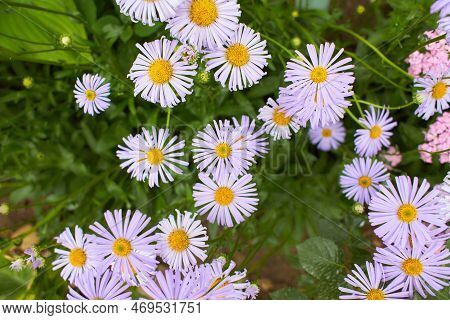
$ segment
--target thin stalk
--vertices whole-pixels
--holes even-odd
[[[418,45],[415,49],[412,50],[412,52],[418,51],[419,50],[430,44],[441,40],[446,39],[446,34],[443,34],[443,35],[430,39],[423,43]],[[402,59],[402,60],[406,59],[410,54],[409,54]]]
[[[168,108],[166,122],[166,128],[170,127],[169,126],[171,113],[171,108]]]
[[[261,34],[261,36],[265,38],[271,42],[275,44],[288,53],[291,58],[295,58],[295,56],[292,52],[292,50],[290,50],[286,47],[276,40],[264,34]]]
[[[358,99],[357,98],[355,94],[353,94],[354,100],[362,118],[364,118],[365,117],[360,104]]]
[[[362,100],[358,100],[358,102],[363,104],[375,107],[375,108],[393,110],[397,110],[405,108],[415,104],[415,101],[407,102],[409,103],[399,106],[393,107],[377,105],[377,104],[368,101]],[[355,102],[357,102],[353,99],[350,100]]]
[[[346,108],[345,111],[358,125],[365,129],[369,129],[367,127],[360,122],[357,118],[349,109],[350,108]]]
[[[399,72],[405,76],[410,79],[413,79],[413,76],[412,76],[407,72],[393,62],[384,55],[379,49],[366,39],[362,36],[355,32],[342,26],[331,25],[330,28],[342,31],[354,37],[365,44],[367,46],[371,49],[385,62]]]

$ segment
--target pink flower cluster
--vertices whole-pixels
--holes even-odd
[[[426,144],[419,145],[418,149],[430,152],[437,152],[450,149],[450,112],[445,112],[441,116],[437,118],[436,122],[431,125],[428,131],[425,135]],[[440,163],[450,163],[450,150],[439,154]],[[423,161],[427,163],[432,163],[432,157],[430,153],[424,152],[420,152],[420,156]]]
[[[388,169],[390,170],[400,164],[403,158],[402,154],[399,151],[396,147],[390,146],[387,151],[383,152],[381,156],[385,161],[389,163],[389,165],[387,165]]]
[[[408,71],[412,76],[417,77],[423,74],[433,73],[438,72],[441,64],[450,68],[450,62],[449,58],[450,48],[445,39],[435,42],[429,44],[425,46],[426,51],[422,53],[418,51],[413,52],[405,61],[410,64]],[[428,31],[424,33],[425,37],[429,40],[440,36],[446,33],[440,30],[436,30],[434,31]]]

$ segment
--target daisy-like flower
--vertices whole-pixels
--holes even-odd
[[[415,114],[423,119],[427,120],[437,112],[441,113],[445,110],[449,108],[450,96],[449,83],[450,85],[450,69],[446,69],[433,74],[429,74],[422,78],[415,79],[415,85],[418,89],[418,95],[422,96],[422,101],[418,108],[416,109]]]
[[[17,272],[23,270],[26,266],[25,260],[23,258],[19,258],[11,262],[10,267],[11,270]]]
[[[97,75],[88,74],[84,74],[81,81],[78,77],[75,86],[75,90],[73,91],[75,96],[76,102],[80,108],[83,108],[83,112],[91,115],[98,114],[106,110],[110,105],[110,99],[108,98],[110,94],[110,84],[108,83],[102,84],[107,80],[96,74]]]
[[[380,183],[388,180],[389,176],[387,170],[382,162],[368,158],[354,158],[352,163],[344,166],[344,170],[340,178],[340,184],[343,191],[347,198],[362,203],[369,203],[371,198],[376,192]]]
[[[140,94],[143,99],[155,103],[160,103],[163,108],[168,107],[172,108],[179,103],[185,101],[185,97],[193,92],[191,90],[194,81],[193,78],[196,74],[197,65],[188,63],[184,61],[179,50],[175,49],[179,41],[162,38],[151,42],[147,42],[142,45],[136,44],[141,53],[139,53],[131,68],[128,77],[135,83],[134,96]]]
[[[74,283],[77,279],[89,270],[95,268],[97,262],[95,258],[92,254],[88,242],[87,235],[85,235],[80,227],[75,226],[74,236],[68,227],[67,229],[57,237],[57,242],[61,245],[68,249],[68,250],[55,249],[55,252],[59,255],[57,259],[52,262],[53,270],[56,270],[62,268],[61,275],[64,280],[68,280],[70,283]]]
[[[358,120],[368,129],[357,129],[355,135],[355,150],[358,155],[369,157],[375,156],[383,147],[390,147],[390,137],[394,134],[391,132],[397,124],[390,115],[388,109],[378,110],[376,111],[371,105],[370,110],[365,110],[366,117]]]
[[[260,291],[259,287],[255,284],[251,284],[246,288],[245,293],[247,297],[247,298],[252,299],[256,299],[256,298]]]
[[[172,215],[158,223],[158,229],[162,232],[156,234],[159,238],[157,243],[159,254],[163,260],[173,269],[182,270],[197,264],[197,258],[203,261],[207,258],[206,252],[207,244],[205,243],[208,239],[206,227],[202,226],[201,221],[196,219],[196,214],[185,211],[185,215],[176,210],[177,214],[176,218]]]
[[[175,11],[182,1],[183,0],[116,0],[116,3],[119,5],[121,13],[125,15],[130,17],[133,22],[141,22],[145,25],[153,26],[155,21],[166,21],[175,15]]]
[[[123,161],[120,168],[127,168],[127,172],[131,173],[131,177],[141,181],[147,180],[150,187],[159,186],[159,179],[164,183],[172,182],[174,179],[171,173],[180,174],[184,171],[180,166],[188,166],[188,163],[179,159],[184,155],[183,149],[185,145],[184,139],[177,142],[177,136],[172,137],[167,143],[170,135],[168,129],[159,129],[159,131],[153,126],[151,133],[142,127],[142,134],[131,135],[123,139],[125,146],[120,145],[116,156]]]
[[[88,227],[98,235],[91,238],[92,246],[92,254],[102,259],[102,264],[105,269],[111,266],[113,273],[120,275],[124,281],[134,285],[138,283],[137,279],[145,282],[149,275],[153,273],[157,265],[156,254],[156,246],[151,243],[158,241],[158,237],[152,234],[156,227],[143,231],[149,223],[151,219],[146,216],[137,210],[132,216],[131,210],[127,210],[125,218],[123,221],[122,210],[114,210],[114,214],[109,211],[104,212],[105,219],[110,230],[108,230],[98,222]]]
[[[446,39],[447,43],[450,43],[450,16],[448,16],[441,18],[438,22],[438,28],[439,30],[443,30],[446,34]]]
[[[227,119],[225,122],[220,121],[218,122],[214,121],[214,127],[208,124],[204,130],[199,132],[193,140],[194,163],[197,163],[197,167],[200,171],[204,171],[208,174],[212,173],[216,177],[231,173],[237,176],[242,174],[247,171],[254,161],[254,155],[251,149],[247,149],[247,143],[242,137],[241,131],[233,127]]]
[[[280,98],[280,102],[288,109],[289,114],[298,113],[301,120],[306,122],[310,121],[312,129],[319,125],[325,126],[336,122],[344,116],[345,109],[352,104],[345,99],[353,94],[352,90],[355,79],[351,70],[355,67],[349,64],[352,58],[347,58],[337,61],[344,51],[342,48],[334,57],[335,44],[331,43],[320,44],[319,52],[318,54],[313,44],[306,45],[311,61],[300,52],[296,51],[298,57],[290,60],[287,64],[285,75],[285,81],[292,83],[287,87],[280,91],[286,96]]]
[[[439,194],[438,190],[432,190],[427,193],[430,188],[430,184],[425,180],[419,185],[419,179],[415,176],[413,180],[407,176],[401,176],[395,178],[396,187],[391,181],[387,181],[387,186],[379,185],[379,190],[372,197],[369,206],[369,221],[375,228],[374,232],[379,237],[387,244],[392,244],[396,246],[403,247],[407,246],[410,242],[415,246],[419,244],[425,244],[432,240],[429,225],[433,225],[437,227],[445,226],[443,217],[440,213]]]
[[[441,212],[444,216],[445,218],[443,219],[449,220],[450,218],[450,171],[449,171],[443,182],[437,189],[440,193],[439,201],[441,205]]]
[[[356,270],[352,270],[352,274],[348,274],[344,280],[352,287],[351,289],[343,287],[339,287],[339,290],[345,294],[340,296],[340,299],[359,300],[386,300],[408,298],[409,294],[406,292],[402,292],[403,284],[399,283],[395,284],[391,282],[385,287],[385,277],[382,265],[378,263],[373,264],[366,261],[366,269],[367,273],[362,270],[358,265],[355,265]]]
[[[67,295],[67,300],[131,300],[131,292],[127,291],[129,287],[120,277],[116,277],[110,270],[106,270],[103,274],[90,270],[78,278],[76,282],[77,290],[69,286],[69,292]]]
[[[196,183],[193,188],[193,197],[195,201],[195,207],[199,208],[198,213],[202,215],[208,214],[207,220],[212,223],[216,223],[222,226],[231,227],[236,224],[240,224],[254,212],[259,201],[254,183],[250,174],[246,174],[239,178],[232,174],[224,174],[218,177],[217,180],[212,180],[208,175],[200,173],[199,178],[202,183]]]
[[[267,137],[263,136],[265,132],[264,128],[256,129],[256,123],[254,119],[250,122],[250,118],[247,116],[242,116],[240,124],[237,118],[233,118],[233,122],[234,126],[240,133],[242,138],[245,142],[245,146],[248,151],[256,156],[260,157],[264,157],[264,154],[268,153],[268,144]]]
[[[336,150],[344,141],[346,132],[343,122],[339,121],[333,124],[325,126],[319,126],[315,128],[311,128],[309,131],[309,137],[312,143],[316,145],[319,150],[324,151]]]
[[[260,34],[241,23],[239,27],[225,45],[219,48],[211,50],[205,55],[206,63],[206,71],[219,68],[214,74],[215,80],[221,83],[224,88],[228,81],[228,89],[231,91],[241,90],[258,83],[261,78],[267,73],[262,70],[268,64],[267,60],[271,58],[266,49],[266,41],[261,41]]]
[[[238,27],[238,21],[241,14],[240,7],[236,0],[185,0],[178,8],[174,17],[170,19],[166,28],[170,30],[171,35],[183,42],[187,42],[193,45],[200,50],[206,48],[213,49],[223,45],[233,34]]]
[[[292,132],[297,133],[302,125],[297,115],[288,116],[285,111],[283,107],[277,102],[270,98],[269,98],[266,105],[259,109],[258,119],[262,120],[264,123],[263,128],[265,132],[273,137],[273,140],[284,139],[290,139]]]
[[[450,1],[448,0],[436,0],[431,7],[430,10],[431,13],[435,13],[440,12],[440,17],[444,17],[445,16],[450,15]]]
[[[413,297],[414,290],[418,292],[424,299],[428,294],[434,296],[434,291],[438,291],[449,285],[450,273],[449,261],[450,253],[443,243],[435,243],[427,248],[419,244],[412,247],[402,248],[391,246],[384,248],[377,248],[377,251],[374,255],[374,260],[384,265],[383,268],[387,281],[392,280],[393,285],[402,284],[402,291],[408,292],[409,297]]]

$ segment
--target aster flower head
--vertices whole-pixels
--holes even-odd
[[[441,213],[446,221],[450,220],[450,171],[449,171],[444,179],[443,183],[439,185],[435,188],[439,193],[439,201],[441,205]]]
[[[110,105],[110,99],[108,98],[110,94],[110,83],[103,83],[107,80],[96,74],[95,75],[89,74],[84,74],[81,81],[78,77],[77,79],[74,91],[75,98],[79,108],[83,108],[83,112],[91,115],[98,114],[106,110]]]
[[[271,58],[266,49],[266,41],[261,41],[260,34],[241,23],[238,28],[224,46],[210,50],[204,57],[206,60],[206,72],[218,68],[214,75],[216,81],[220,82],[224,88],[228,81],[228,89],[231,91],[242,90],[253,85],[258,83],[261,78],[267,73],[262,70],[268,64],[267,60]]]
[[[450,15],[450,1],[446,0],[436,0],[431,7],[430,10],[431,13],[435,13],[439,12],[440,13],[440,17],[444,17],[448,15]]]
[[[169,20],[166,29],[170,29],[171,35],[183,42],[187,42],[193,45],[200,50],[206,48],[213,49],[221,46],[230,38],[238,27],[238,20],[241,14],[240,7],[236,0],[186,0],[177,8],[175,16]]]
[[[389,175],[383,163],[374,159],[366,158],[354,158],[351,164],[345,165],[344,170],[340,178],[340,184],[346,197],[360,203],[369,203],[372,196],[375,194],[378,189],[379,184],[389,179]]]
[[[206,227],[202,226],[201,221],[196,219],[196,215],[186,211],[183,215],[180,211],[176,210],[176,218],[173,214],[159,222],[158,229],[162,232],[155,234],[159,237],[157,243],[159,254],[164,262],[168,264],[170,268],[178,270],[184,270],[192,266],[197,264],[197,259],[204,261],[207,257],[206,252],[208,236]]]
[[[435,291],[438,291],[449,285],[450,273],[449,261],[450,255],[449,250],[445,249],[443,243],[435,243],[427,247],[420,245],[404,248],[393,246],[388,246],[385,248],[378,248],[374,256],[374,260],[382,264],[387,281],[392,280],[392,285],[396,285],[401,284],[402,290],[408,293],[411,299],[415,290],[424,298],[428,295],[435,296]]]
[[[44,267],[45,263],[45,262],[44,258],[40,256],[40,252],[38,248],[36,246],[32,246],[24,251],[24,254],[29,256],[25,259],[25,262],[33,269],[38,269]]]
[[[397,125],[397,124],[390,115],[388,109],[379,110],[375,110],[371,105],[370,110],[365,110],[365,118],[360,118],[359,121],[368,129],[357,129],[355,135],[355,150],[358,155],[368,157],[374,156],[384,147],[390,147],[390,138],[393,134],[392,131]]]
[[[209,123],[202,131],[198,132],[197,137],[193,139],[193,143],[194,163],[197,163],[197,168],[202,171],[208,174],[212,173],[215,178],[223,175],[232,173],[237,176],[245,173],[253,163],[255,154],[251,148],[247,149],[247,143],[242,137],[241,130],[234,128],[228,120],[223,121],[216,122],[215,120],[212,127]]]
[[[222,226],[231,227],[236,224],[240,224],[254,212],[259,201],[257,194],[256,185],[252,180],[251,174],[246,174],[239,178],[234,175],[223,174],[213,181],[210,176],[201,173],[199,176],[201,183],[196,183],[193,188],[193,196],[199,215],[208,214],[207,220],[212,223],[216,223]]]
[[[109,270],[107,270],[103,273],[99,273],[94,270],[89,270],[76,280],[76,289],[69,286],[69,292],[67,295],[67,300],[131,300],[131,292],[128,291],[129,285],[124,282],[120,277],[118,277]]]
[[[438,22],[438,27],[439,29],[444,31],[446,35],[446,42],[449,43],[450,43],[450,16],[448,16],[441,18]]]
[[[352,288],[339,287],[339,290],[345,294],[339,297],[345,300],[382,300],[401,299],[405,299],[409,297],[408,293],[401,291],[404,285],[397,283],[398,284],[390,283],[386,286],[384,273],[382,265],[378,263],[372,263],[366,262],[366,272],[364,272],[360,266],[355,265],[356,270],[352,270],[352,272],[345,277],[344,281],[352,287]]]
[[[296,51],[298,58],[291,59],[287,64],[285,75],[285,81],[291,84],[286,88],[282,88],[279,92],[283,94],[280,101],[288,110],[289,114],[298,113],[301,120],[305,122],[310,121],[312,129],[319,125],[325,126],[336,122],[344,116],[345,109],[352,104],[345,99],[353,94],[352,90],[355,79],[351,70],[355,67],[349,64],[352,58],[345,58],[338,61],[344,50],[342,49],[333,57],[335,47],[334,43],[320,44],[319,53],[317,53],[315,46],[311,44],[307,45],[310,60],[300,52]]]
[[[387,244],[392,244],[399,247],[405,247],[411,243],[415,246],[419,244],[423,245],[432,240],[429,225],[433,225],[437,227],[445,226],[443,217],[440,213],[439,196],[438,190],[432,190],[428,192],[430,185],[425,179],[420,185],[417,177],[411,178],[407,176],[395,177],[395,186],[391,181],[387,181],[387,186],[380,185],[378,190],[372,197],[369,206],[369,222],[375,227],[374,232],[379,237]]]
[[[61,276],[64,280],[68,280],[70,283],[74,283],[75,281],[89,270],[94,269],[98,262],[96,258],[92,253],[89,247],[88,238],[81,228],[75,225],[74,235],[68,227],[57,238],[57,243],[69,250],[55,249],[55,253],[58,254],[58,258],[52,262],[53,270],[57,270],[62,268],[61,272]]]
[[[264,136],[265,131],[264,128],[256,129],[256,122],[254,119],[250,121],[250,118],[247,116],[242,116],[240,124],[239,120],[233,117],[233,124],[236,129],[240,134],[242,138],[245,143],[245,147],[249,153],[256,155],[254,156],[263,157],[268,151],[268,144],[267,137]]]
[[[144,230],[149,223],[151,219],[137,210],[132,214],[128,209],[123,220],[122,210],[114,210],[114,214],[107,210],[104,215],[109,230],[98,222],[96,222],[89,227],[98,236],[92,236],[91,240],[92,244],[92,254],[102,259],[103,268],[107,268],[110,266],[113,273],[122,277],[123,280],[133,285],[137,284],[138,280],[145,281],[149,275],[153,273],[157,265],[156,254],[157,252],[155,243],[159,237],[153,234],[155,227],[145,231]]]
[[[262,120],[264,123],[263,128],[267,134],[272,136],[273,140],[286,139],[290,139],[292,133],[297,133],[302,125],[303,125],[296,114],[288,116],[285,110],[282,105],[270,98],[269,98],[266,105],[259,109],[258,119]]]
[[[136,178],[139,182],[147,180],[150,187],[159,186],[159,181],[166,183],[174,181],[173,174],[183,174],[183,167],[188,166],[188,163],[180,159],[184,154],[183,149],[186,143],[182,140],[177,142],[178,136],[171,137],[168,129],[157,129],[153,126],[151,132],[142,127],[142,134],[131,135],[123,139],[125,146],[120,145],[116,156],[123,161],[120,168],[127,168],[127,172],[130,173],[132,178]]]
[[[164,22],[175,15],[175,11],[182,1],[183,0],[116,0],[116,2],[120,8],[120,12],[125,15],[130,17],[133,22],[141,22],[145,25],[153,26],[155,21],[160,21]]]
[[[23,270],[26,266],[26,263],[24,259],[22,258],[17,258],[16,260],[12,261],[10,265],[10,269],[13,271],[19,271]]]
[[[317,148],[322,151],[327,151],[336,150],[344,142],[345,138],[346,130],[341,120],[335,123],[325,126],[319,126],[315,128],[311,128],[308,133],[310,139],[313,144],[317,145]]]
[[[427,120],[437,112],[440,113],[449,108],[450,96],[449,83],[450,85],[450,68],[443,68],[438,72],[428,74],[422,78],[415,79],[415,87],[419,89],[418,94],[422,96],[423,100],[415,112],[416,115],[426,120]]]
[[[185,97],[193,92],[191,90],[194,81],[193,78],[196,74],[197,65],[188,63],[183,60],[180,50],[176,49],[179,41],[173,40],[168,40],[163,37],[161,39],[136,45],[140,51],[130,70],[128,77],[135,83],[134,96],[140,94],[143,99],[155,103],[160,103],[163,108],[167,107],[171,108],[180,103],[185,101]]]

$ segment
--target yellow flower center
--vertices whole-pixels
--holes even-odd
[[[215,192],[214,200],[220,205],[222,206],[226,206],[230,204],[233,201],[234,197],[234,193],[230,188],[226,187],[219,187]]]
[[[326,81],[327,79],[328,74],[326,69],[325,68],[321,66],[316,66],[318,67],[313,68],[310,74],[310,79],[315,83],[322,83]]]
[[[240,67],[246,65],[250,59],[250,57],[249,52],[247,47],[241,44],[237,43],[238,44],[234,44],[227,48],[226,53],[226,58],[229,63],[236,67]]]
[[[435,100],[439,100],[443,98],[446,95],[447,91],[447,84],[441,81],[440,81],[433,86],[432,91],[432,96]]]
[[[190,11],[190,20],[197,25],[202,27],[206,27],[213,23],[218,17],[218,12],[217,7],[214,0],[193,0],[191,4]]]
[[[382,133],[382,130],[380,126],[376,125],[374,126],[370,129],[370,138],[372,139],[376,139],[380,137]]]
[[[328,138],[332,136],[332,132],[331,129],[325,128],[322,131],[322,135],[324,138]]]
[[[416,219],[417,215],[417,210],[413,205],[409,204],[404,204],[400,206],[397,211],[397,215],[400,221],[407,223],[409,223]]]
[[[154,165],[158,165],[162,163],[164,159],[164,157],[163,153],[160,149],[156,148],[152,148],[154,149],[150,149],[147,153],[147,159],[150,164]]]
[[[168,82],[171,78],[173,73],[173,69],[172,66],[169,61],[162,59],[157,59],[149,66],[148,73],[151,80],[153,82],[156,84],[163,84]]]
[[[290,122],[292,117],[287,117],[284,112],[279,109],[275,109],[273,115],[273,122],[279,126],[287,126]]]
[[[170,248],[174,251],[179,252],[181,252],[187,249],[190,243],[187,233],[184,230],[180,229],[179,230],[175,230],[170,233],[167,239],[168,244]]]
[[[92,101],[96,98],[96,94],[95,91],[91,90],[86,90],[85,92],[85,96],[87,100]]]
[[[407,258],[402,264],[402,268],[403,272],[409,276],[413,276],[416,277],[420,275],[422,273],[423,269],[423,265],[420,261],[420,260],[413,258]]]
[[[228,158],[231,153],[232,149],[227,143],[219,143],[215,148],[216,155],[221,158],[223,159]]]
[[[115,240],[112,246],[112,250],[115,255],[121,257],[125,257],[127,256],[131,253],[132,249],[131,242],[123,238],[119,238]]]
[[[371,186],[372,182],[371,178],[367,176],[361,176],[358,181],[359,186],[363,188],[367,188]]]
[[[75,248],[70,251],[68,259],[72,266],[77,267],[81,267],[85,265],[87,258],[86,254],[83,249],[79,248]]]
[[[385,297],[383,291],[380,289],[370,289],[366,296],[366,300],[384,300]]]

